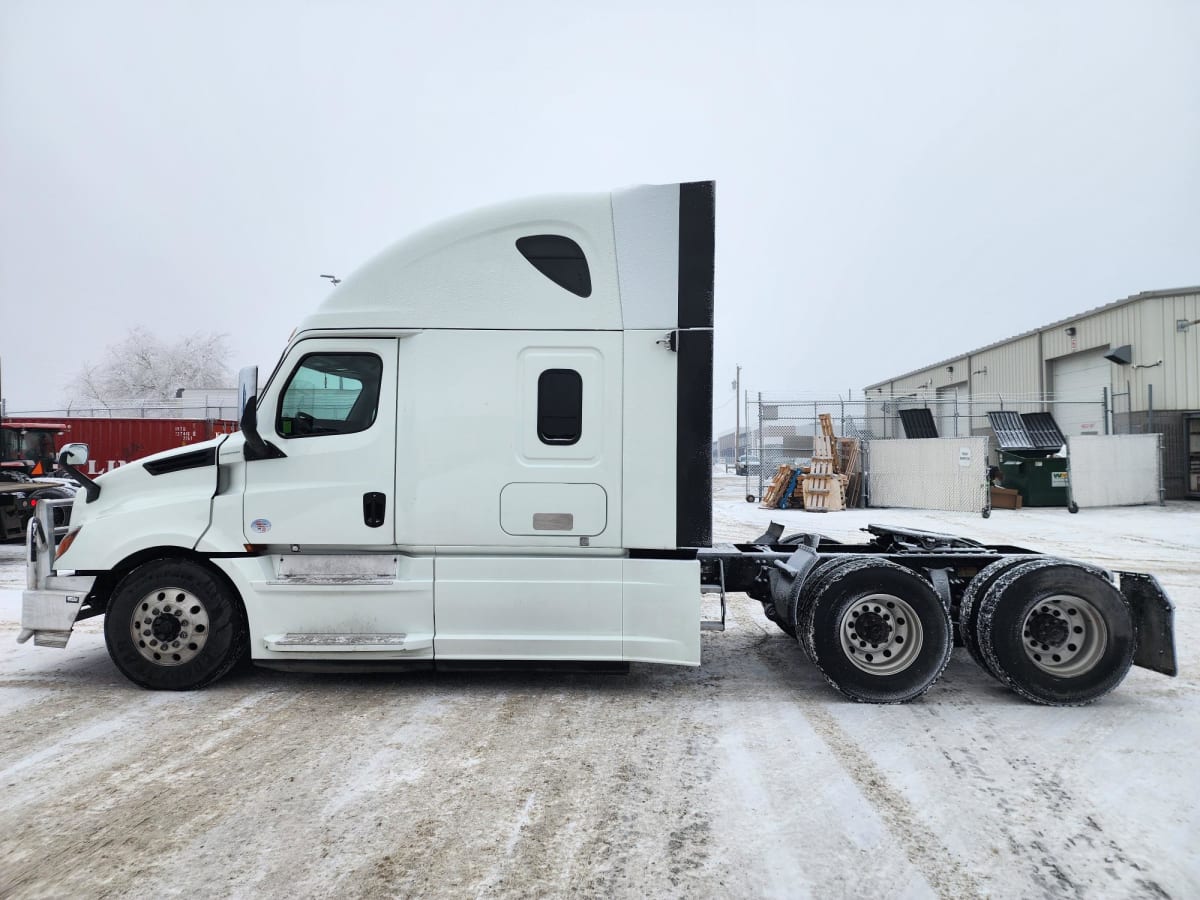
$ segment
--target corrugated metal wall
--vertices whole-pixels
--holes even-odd
[[[1099,348],[1113,348],[1126,344],[1132,345],[1133,365],[1112,367],[1112,392],[1122,393],[1130,386],[1130,410],[1147,410],[1152,385],[1154,408],[1161,410],[1200,410],[1200,324],[1178,332],[1176,320],[1191,321],[1200,318],[1200,293],[1192,292],[1167,296],[1148,296],[1057,324],[974,353],[937,364],[866,388],[869,396],[898,397],[924,391],[932,395],[938,389],[967,380],[971,396],[992,394],[1017,398],[1053,392],[1053,385],[1048,382],[1048,364],[1051,360]]]
[[[1044,393],[1044,388],[1041,375],[1040,335],[1030,335],[971,355],[972,383],[972,395],[987,395],[1015,397],[1027,397]]]
[[[232,433],[238,430],[238,423],[226,420],[152,419],[86,418],[65,417],[41,420],[35,417],[23,417],[22,421],[65,424],[65,431],[56,438],[56,452],[68,443],[79,442],[89,444],[88,474],[100,474],[150,454],[207,440],[217,435]]]
[[[1187,457],[1184,414],[1200,410],[1200,323],[1179,331],[1176,322],[1200,320],[1200,289],[1190,288],[1176,291],[1149,292],[1043,328],[1029,334],[868,387],[865,394],[869,400],[936,398],[936,390],[961,381],[966,371],[969,390],[959,389],[959,397],[969,396],[980,402],[1002,397],[1009,407],[1025,399],[1054,395],[1052,375],[1053,363],[1090,351],[1114,349],[1127,344],[1133,349],[1131,365],[1112,364],[1109,374],[1110,425],[1115,432],[1160,433],[1164,436],[1164,477],[1168,498],[1185,496]],[[988,433],[977,421],[972,421],[973,432]]]

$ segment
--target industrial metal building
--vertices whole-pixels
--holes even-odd
[[[1140,293],[867,387],[864,397],[884,409],[920,405],[931,408],[941,437],[989,433],[986,411],[996,409],[1052,411],[1064,434],[1155,433],[1163,434],[1163,478],[1166,498],[1200,498],[1200,286]]]

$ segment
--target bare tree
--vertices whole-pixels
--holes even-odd
[[[219,333],[195,333],[170,342],[136,325],[119,342],[107,346],[102,360],[86,362],[68,385],[68,391],[74,399],[98,401],[107,405],[107,400],[120,399],[166,400],[174,398],[180,388],[217,388],[231,386],[234,377],[228,363],[230,352],[227,335]]]

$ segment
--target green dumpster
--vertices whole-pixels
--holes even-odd
[[[1067,458],[1018,453],[1000,449],[1000,467],[1003,487],[1019,490],[1024,507],[1068,507],[1070,494],[1068,489],[1069,479]]]

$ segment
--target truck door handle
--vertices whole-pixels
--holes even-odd
[[[365,524],[369,527],[375,528],[380,527],[384,524],[386,515],[386,498],[384,494],[379,492],[368,492],[363,495],[363,515]]]

